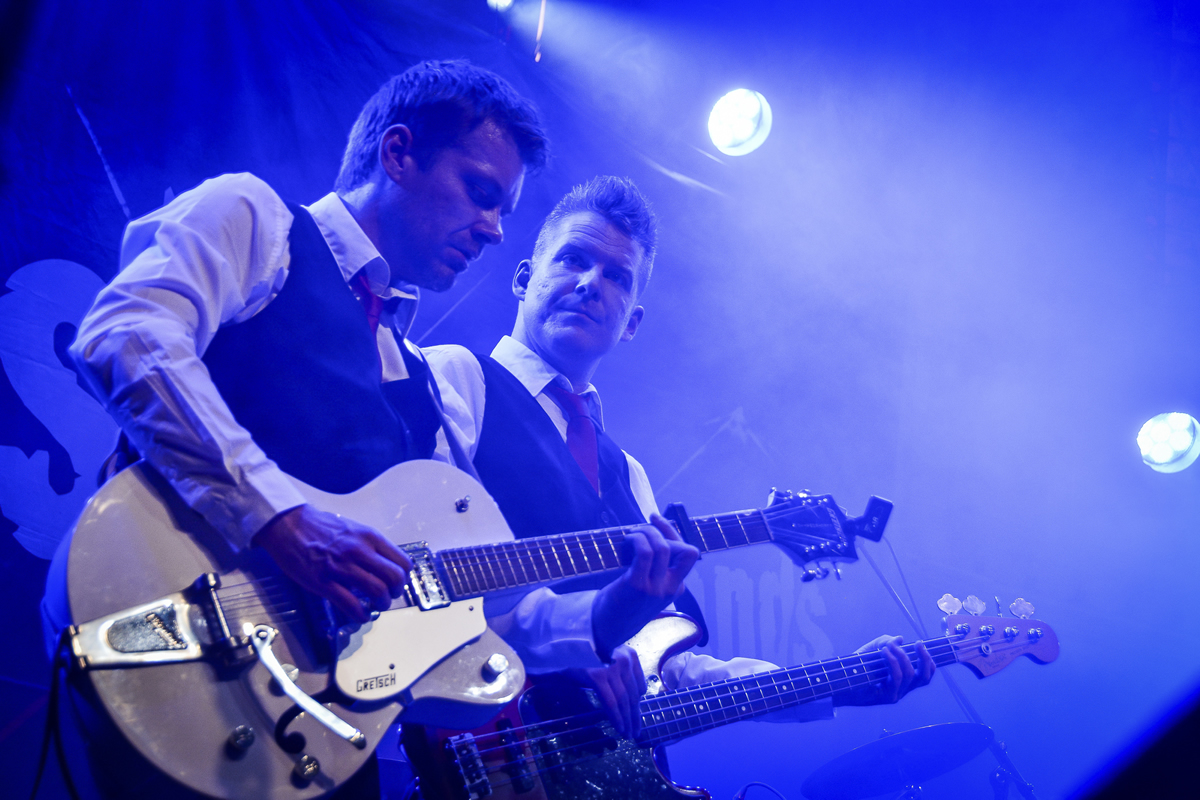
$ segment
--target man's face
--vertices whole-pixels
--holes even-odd
[[[410,167],[395,181],[397,189],[380,222],[380,249],[391,269],[393,282],[402,281],[436,291],[446,291],[487,244],[498,244],[502,239],[501,217],[511,212],[519,200],[525,171],[518,150],[508,133],[489,118],[460,139],[458,143],[435,154],[423,169],[408,155]]]
[[[522,302],[518,327],[526,344],[552,365],[570,377],[583,371],[587,373],[620,341],[632,339],[643,314],[636,302],[642,281],[644,249],[600,215],[586,210],[571,215],[558,222],[543,251],[531,262],[523,262],[514,281],[514,293]]]

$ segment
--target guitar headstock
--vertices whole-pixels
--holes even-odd
[[[854,543],[855,538],[862,536],[875,542],[881,539],[893,506],[891,502],[872,495],[862,516],[849,518],[830,495],[816,495],[805,492],[797,493],[772,489],[766,508],[762,510],[763,517],[769,527],[773,542],[780,546],[796,564],[802,567],[818,560],[841,561],[854,561],[858,558]]]
[[[1021,655],[1026,655],[1038,663],[1048,663],[1055,660],[1059,653],[1059,643],[1053,628],[1037,620],[1012,617],[988,617],[965,614],[953,614],[946,617],[947,635],[958,662],[968,666],[979,678],[987,677],[1005,668]]]

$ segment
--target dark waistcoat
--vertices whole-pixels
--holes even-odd
[[[474,461],[483,483],[497,503],[517,539],[646,522],[630,489],[628,462],[622,450],[602,431],[597,430],[600,492],[598,496],[564,442],[557,429],[538,402],[515,376],[489,356],[477,355],[485,380],[485,414]]]
[[[291,264],[283,289],[265,309],[244,323],[220,328],[202,359],[238,423],[248,430],[257,445],[285,472],[324,491],[343,493],[359,488],[392,465],[415,458],[427,458],[433,453],[438,422],[429,391],[428,366],[400,345],[410,378],[383,383],[377,346],[364,309],[344,279],[329,248],[309,213],[297,205],[287,204],[295,218],[289,236]]]
[[[517,539],[647,522],[631,491],[628,462],[623,451],[604,433],[597,429],[600,495],[596,493],[543,408],[515,376],[489,356],[477,355],[485,380],[485,411],[474,462],[484,486],[496,501]],[[602,587],[621,574],[615,571],[560,582],[552,587],[560,593]],[[703,633],[699,646],[707,642],[708,633],[700,607],[689,590],[676,600],[676,608],[697,620]]]

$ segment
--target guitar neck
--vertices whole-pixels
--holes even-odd
[[[881,681],[888,673],[888,665],[882,652],[874,651],[857,655],[835,658],[790,668],[784,668],[670,692],[643,699],[641,705],[642,732],[636,741],[643,746],[656,746],[728,724],[756,717],[853,690],[869,683]],[[938,667],[959,662],[957,653],[948,635],[924,643]],[[901,647],[912,663],[917,664],[917,644]]]
[[[566,534],[530,538],[440,551],[437,555],[444,576],[456,600],[623,568],[630,563],[631,553],[625,546],[625,538],[639,526],[632,525]],[[689,542],[705,553],[772,541],[772,531],[763,510],[748,510],[705,517],[685,518],[684,524],[673,523]]]

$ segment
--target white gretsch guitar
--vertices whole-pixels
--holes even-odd
[[[483,723],[520,694],[526,678],[517,655],[487,627],[482,599],[510,600],[534,586],[590,573],[619,569],[630,560],[623,527],[515,541],[496,505],[478,483],[453,467],[429,460],[398,464],[353,494],[333,495],[296,482],[310,504],[374,527],[405,550],[415,562],[403,595],[361,627],[336,619],[325,602],[295,587],[264,554],[253,547],[238,554],[151,469],[137,464],[114,477],[89,501],[72,534],[67,568],[72,625],[68,633],[74,665],[84,670],[121,733],[153,764],[188,787],[216,798],[306,799],[330,792],[356,772],[398,714],[404,720],[466,729]],[[854,537],[880,538],[891,505],[874,497],[865,516],[849,520],[828,496],[787,495],[764,508],[690,520],[678,506],[668,510],[684,537],[705,552],[758,543],[776,542],[798,563],[855,559]]]

